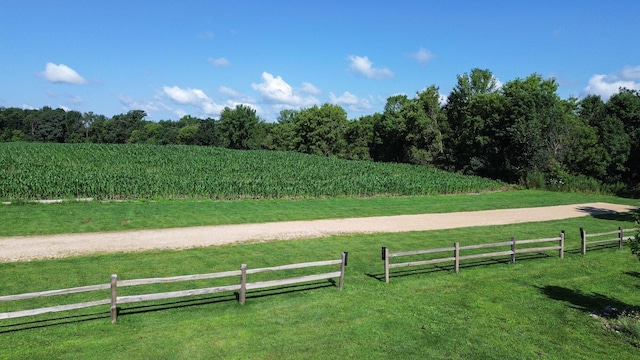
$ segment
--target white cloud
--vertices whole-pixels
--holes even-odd
[[[370,78],[377,79],[383,79],[392,78],[395,74],[389,69],[384,67],[378,68],[373,67],[373,62],[366,56],[363,57],[354,55],[350,55],[348,59],[351,63],[349,68],[353,73]]]
[[[218,91],[222,94],[233,97],[237,97],[241,95],[239,92],[231,88],[223,86],[218,87]]]
[[[631,79],[635,80],[636,79],[640,79],[640,65],[634,67],[630,66],[626,66],[623,68],[621,73],[623,78],[627,79]]]
[[[47,81],[55,83],[85,84],[87,81],[74,70],[66,65],[62,64],[57,65],[52,63],[47,63],[45,70],[41,74]]]
[[[209,58],[208,60],[213,66],[218,67],[229,66],[230,64],[229,60],[223,57],[217,59],[213,58]]]
[[[434,56],[429,50],[428,50],[424,48],[420,48],[417,52],[408,54],[406,55],[420,63],[426,63],[435,57]]]
[[[363,99],[347,91],[339,96],[337,96],[333,93],[331,91],[329,95],[331,103],[347,107],[350,111],[359,112],[371,109],[371,104],[367,99]]]
[[[142,110],[149,114],[155,111],[158,111],[161,107],[166,108],[165,106],[159,106],[159,104],[155,102],[151,101],[142,102],[123,95],[118,96],[118,100],[125,106],[126,110]]]
[[[312,84],[307,82],[303,82],[303,86],[300,90],[300,92],[316,95],[321,93],[321,91],[316,87]]]
[[[177,86],[169,87],[164,85],[163,89],[164,93],[171,99],[179,104],[183,104],[196,105],[203,102],[210,101],[210,99],[202,90],[198,89],[190,89],[192,88],[183,89]]]
[[[237,105],[244,105],[255,109],[257,113],[261,112],[260,106],[255,105],[254,99],[231,88],[222,86],[217,89],[220,93],[230,98],[220,103],[215,101],[211,98],[202,90],[189,88],[184,89],[177,86],[170,87],[164,85],[161,96],[168,96],[175,104],[191,106],[198,108],[204,116],[211,116],[219,115],[222,110],[226,107],[233,108]],[[176,114],[182,116],[187,113],[182,109],[170,109]]]
[[[218,92],[230,98],[227,102],[231,102],[235,104],[243,104],[248,105],[252,107],[257,110],[259,108],[254,105],[256,101],[252,97],[245,94],[239,92],[232,88],[224,86],[220,86],[218,89]]]
[[[624,88],[632,90],[640,90],[640,66],[625,66],[618,75],[614,74],[605,75],[603,74],[594,74],[589,80],[589,85],[583,89],[583,93],[588,94],[600,95],[605,100],[609,98],[613,95],[619,92],[620,88]]]
[[[85,100],[81,97],[77,95],[70,95],[67,100],[69,104],[77,105],[82,104],[84,101]]]
[[[266,101],[282,108],[286,108],[286,106],[300,107],[313,105],[318,103],[318,100],[312,96],[302,96],[298,93],[307,93],[315,91],[320,91],[311,84],[305,83],[302,90],[296,90],[292,87],[279,76],[275,77],[271,74],[267,72],[262,72],[262,82],[257,84],[252,82],[252,88],[260,93]]]
[[[206,115],[219,114],[224,108],[224,106],[217,104],[208,96],[202,90],[189,88],[183,89],[177,86],[170,87],[164,85],[163,90],[164,94],[168,96],[171,100],[179,104],[195,106],[201,109]]]

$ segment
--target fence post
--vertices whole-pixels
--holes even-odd
[[[382,247],[382,253],[381,255],[384,262],[384,271],[385,283],[389,283],[389,251],[387,247]]]
[[[585,255],[586,251],[586,233],[584,229],[582,228],[580,228],[581,244],[581,255]]]
[[[513,265],[516,261],[516,239],[515,237],[511,237],[511,262]]]
[[[460,249],[459,242],[455,242],[454,245],[454,266],[456,275],[458,272],[459,274],[459,265],[460,259],[459,261],[460,253]]]
[[[246,271],[247,265],[245,264],[241,264],[241,269],[240,267],[241,272],[240,285],[239,300],[240,305],[244,305],[246,297]]]
[[[563,229],[560,234],[559,247],[560,247],[559,252],[559,258],[563,258],[564,256],[564,248],[565,236],[565,232]]]
[[[340,271],[339,286],[339,290],[342,290],[344,281],[345,269],[347,265],[348,257],[348,252],[343,252],[341,258],[342,262],[341,263]]]
[[[623,228],[621,227],[618,228],[619,232],[619,248],[622,249],[623,247]]]
[[[112,273],[110,282],[111,296],[110,309],[111,317],[111,321],[112,323],[116,323],[118,314],[117,305],[117,274],[113,274]]]

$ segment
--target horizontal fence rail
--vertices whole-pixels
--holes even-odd
[[[620,226],[617,230],[607,232],[588,234],[585,229],[581,228],[580,227],[581,246],[581,254],[584,256],[587,250],[587,245],[591,245],[611,243],[617,242],[619,248],[623,248],[623,242],[635,238],[635,236],[625,236],[624,234],[638,231],[638,228],[628,229],[624,229]],[[606,236],[613,235],[617,235],[616,237],[603,239]],[[597,238],[597,240],[593,240],[589,241],[588,238]]]
[[[348,259],[348,252],[341,254],[341,259],[293,264],[264,268],[248,269],[246,264],[242,264],[239,270],[213,273],[157,278],[118,280],[117,274],[111,275],[110,283],[55,290],[4,296],[0,296],[0,302],[14,301],[103,290],[110,290],[110,298],[101,300],[55,306],[26,310],[0,313],[0,320],[9,319],[104,305],[110,305],[111,321],[116,323],[118,315],[118,304],[122,304],[167,299],[232,291],[239,291],[238,302],[244,305],[246,298],[246,291],[249,290],[288,285],[315,281],[334,278],[338,278],[338,285],[339,291],[343,289],[345,270]],[[124,287],[212,279],[231,277],[240,276],[239,283],[222,286],[167,292],[121,296],[117,295],[118,287]],[[325,266],[340,265],[339,271],[274,280],[263,281],[247,283],[247,275],[260,273]]]
[[[459,242],[455,242],[453,247],[449,247],[421,250],[391,253],[387,247],[382,247],[381,257],[384,262],[384,274],[385,282],[389,283],[389,270],[395,268],[428,265],[453,261],[455,272],[459,272],[460,261],[463,260],[510,255],[512,264],[516,262],[516,254],[557,250],[560,258],[564,258],[564,247],[565,233],[563,230],[558,237],[541,239],[521,240],[512,237],[511,241],[505,242],[460,246]],[[390,258],[438,253],[449,253],[453,251],[453,256],[446,256],[433,259],[400,263],[390,263]],[[510,250],[465,255],[461,255],[461,251],[497,247],[505,247],[510,246]],[[518,245],[540,243],[549,243],[557,241],[557,245],[540,247],[536,247],[518,248]]]

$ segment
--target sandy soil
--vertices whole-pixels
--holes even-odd
[[[602,214],[632,211],[635,207],[606,203],[591,203],[585,204],[544,207],[433,214],[410,215],[324,220],[282,222],[258,224],[211,226],[105,233],[68,234],[48,236],[20,237],[0,237],[0,262],[26,261],[36,259],[56,258],[96,253],[144,251],[154,249],[179,249],[257,241],[284,240],[302,238],[317,238],[331,235],[357,233],[387,233],[431,230],[555,220]]]

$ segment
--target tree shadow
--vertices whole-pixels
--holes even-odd
[[[547,285],[543,287],[537,287],[543,294],[552,299],[569,303],[569,307],[585,312],[593,313],[608,306],[619,309],[634,309],[636,307],[606,295],[597,293],[589,294],[582,293],[581,291],[558,286]]]
[[[579,207],[577,210],[584,212],[594,217],[599,219],[620,221],[631,222],[635,221],[636,217],[640,212],[640,209],[635,209],[634,211],[621,213],[608,209],[593,207],[584,206],[586,207]]]

